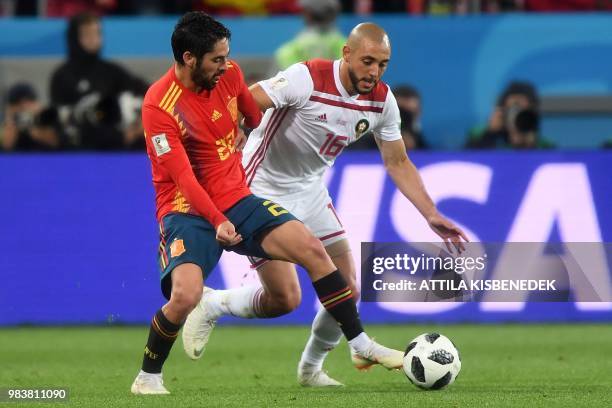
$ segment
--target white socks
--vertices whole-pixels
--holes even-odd
[[[148,373],[144,371],[141,369],[139,372],[138,377],[144,376],[153,377],[157,377],[161,379],[162,377],[162,373]]]
[[[329,352],[338,345],[342,337],[342,332],[337,322],[324,308],[320,308],[313,321],[311,335],[302,354],[299,365],[300,369],[311,371],[321,371],[324,360]]]
[[[228,315],[246,318],[263,317],[263,311],[261,310],[260,299],[263,292],[263,288],[259,286],[248,286],[225,290],[215,290],[208,294],[205,303],[206,303],[207,313],[211,320],[215,320],[224,315]]]
[[[264,289],[259,286],[247,286],[226,290],[216,290],[207,295],[206,302],[207,314],[213,321],[224,315],[228,315],[246,318],[265,317],[261,307],[260,300]],[[299,367],[308,371],[316,371],[320,370],[328,353],[339,344],[342,337],[342,332],[337,321],[322,307],[317,313],[313,322],[310,337],[302,354]],[[348,342],[355,351],[363,353],[372,343],[367,333],[363,332]]]
[[[358,353],[361,354],[365,353],[368,348],[371,345],[372,341],[366,333],[362,331],[359,335],[348,342],[351,348]]]

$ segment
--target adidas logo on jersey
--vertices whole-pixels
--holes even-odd
[[[327,123],[327,118],[326,113],[323,113],[315,118],[315,121],[326,123]]]
[[[216,110],[213,110],[212,117],[211,115],[211,120],[214,122],[219,119],[222,115],[221,113]]]

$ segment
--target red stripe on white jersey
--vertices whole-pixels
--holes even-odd
[[[283,108],[285,109],[276,110],[273,114],[266,128],[265,134],[257,150],[251,159],[247,167],[251,167],[246,172],[247,184],[251,184],[248,181],[252,173],[259,164],[260,160],[265,153],[267,142],[271,136],[276,130],[279,124],[280,119],[287,110],[287,108]]]
[[[247,175],[247,185],[250,186],[255,175],[256,171],[259,166],[263,161],[266,153],[274,136],[280,127],[289,110],[288,108],[285,108],[276,123],[274,128],[270,130],[267,140],[265,140],[261,143],[264,144],[265,142],[265,147],[258,157],[258,160]]]
[[[248,257],[250,264],[251,262],[250,268],[252,269],[256,269],[269,261],[268,259],[264,259],[254,260],[257,258],[249,257]]]
[[[341,230],[324,236],[323,237],[319,237],[319,240],[324,241],[346,233],[345,230]]]
[[[273,126],[279,116],[280,116],[281,110],[276,109],[271,115],[264,132],[264,136],[262,139],[262,141],[249,161],[245,167],[245,172],[248,173],[251,166],[255,163],[257,158],[261,152],[264,147],[266,139],[270,130]]]
[[[314,59],[304,63],[308,69],[313,82],[314,91],[324,92],[332,95],[342,96],[336,86],[335,82],[333,68],[334,70],[334,61],[319,59]]]
[[[372,106],[366,106],[348,103],[325,98],[318,96],[312,95],[309,99],[310,101],[319,102],[328,105],[340,107],[352,110],[369,112],[382,113],[383,109],[382,107]]]
[[[353,104],[361,106],[370,106],[384,108],[385,104],[385,100],[381,101],[371,100],[364,100],[351,98],[349,101],[347,98],[342,97],[322,92],[313,91],[311,95],[313,96],[322,97],[322,98],[340,102],[344,102]]]

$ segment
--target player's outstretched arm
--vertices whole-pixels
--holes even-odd
[[[416,168],[407,155],[403,141],[401,139],[392,141],[377,140],[386,170],[402,194],[410,200],[427,221],[434,232],[442,238],[449,248],[449,242],[452,242],[459,251],[464,249],[461,240],[468,241],[463,231],[448,220],[439,213],[433,201],[427,192],[420,176]]]

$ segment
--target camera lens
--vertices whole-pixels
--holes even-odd
[[[505,111],[505,122],[507,127],[516,129],[518,131],[523,133],[537,131],[539,127],[539,117],[538,112],[533,109],[523,109],[517,105],[512,105]]]
[[[527,109],[521,111],[517,113],[514,123],[517,130],[521,132],[530,132],[537,131],[539,127],[539,117],[536,111],[531,109]]]

